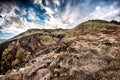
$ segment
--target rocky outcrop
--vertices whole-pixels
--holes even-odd
[[[20,38],[14,43],[12,42],[3,52],[1,61],[7,61],[6,64],[11,59],[13,59],[11,63],[17,66],[13,67],[12,67],[4,72],[6,72],[5,74],[0,76],[0,80],[119,80],[120,78],[120,34],[119,36],[120,30],[120,25],[115,24],[105,21],[96,20],[98,21],[93,20],[95,21],[88,21],[79,25],[72,29],[67,31],[67,32],[60,34],[61,32],[60,33],[55,35],[53,33],[48,35],[39,33],[40,34],[37,33]],[[17,67],[18,64],[22,66]],[[16,57],[17,55],[19,56],[20,54],[20,57]],[[11,56],[7,55],[11,54]]]
[[[1,64],[0,69],[0,74],[2,74],[9,70],[13,69],[14,68],[18,68],[25,65],[25,63],[26,63],[33,58],[39,55],[44,53],[45,54],[49,53],[50,50],[45,50],[49,47],[57,43],[59,43],[59,42],[62,37],[58,37],[61,36],[65,37],[64,36],[64,33],[57,34],[54,34],[55,31],[59,31],[57,32],[60,33],[58,32],[62,30],[57,29],[59,30],[39,30],[38,28],[37,32],[33,32],[37,30],[36,29],[34,30],[29,30],[25,33],[20,34],[20,35],[15,37],[0,44],[0,61],[1,59],[0,66]]]

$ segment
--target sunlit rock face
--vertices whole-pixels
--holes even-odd
[[[120,49],[120,34],[119,36],[120,31],[120,27],[119,22],[114,21],[110,22],[102,20],[90,20],[88,21],[78,25],[72,29],[53,29],[55,30],[47,29],[31,29],[25,32],[6,41],[0,44],[0,75],[1,73],[0,79],[3,80],[15,80],[13,79],[22,80],[74,80],[119,80],[120,78]]]

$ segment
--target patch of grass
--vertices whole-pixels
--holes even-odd
[[[45,35],[41,36],[38,38],[45,44],[52,44],[57,42],[59,40],[56,38],[51,36]]]
[[[2,58],[3,60],[11,62],[15,57],[13,56],[16,54],[17,48],[16,46],[10,46],[6,49],[5,50],[2,55]]]
[[[13,44],[11,44],[8,46],[9,47],[5,49],[2,54],[2,59],[0,63],[1,67],[0,65],[0,70],[3,74],[4,73],[9,70],[13,68],[19,67],[17,66],[19,65],[20,66],[24,65],[22,64],[29,60],[31,56],[30,52],[23,50],[25,49],[19,48],[19,47],[14,44],[16,43]]]

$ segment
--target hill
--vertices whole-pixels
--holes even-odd
[[[68,30],[60,29],[51,30],[51,29],[46,30],[44,29],[41,30],[37,29],[32,29],[25,32],[15,37],[0,44],[0,73],[2,74],[0,77],[1,80],[39,80],[90,80],[119,80],[120,78],[120,29],[120,25],[115,23],[101,20],[90,20],[85,22],[78,25],[72,29]]]
[[[7,39],[0,39],[0,43],[5,41]]]

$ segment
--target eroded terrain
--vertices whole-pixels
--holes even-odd
[[[28,31],[17,36],[5,42],[0,44],[0,72],[1,74],[0,79],[3,80],[120,80],[120,25],[117,24],[99,20],[95,20],[91,21],[88,21],[81,24],[70,30],[57,29],[55,30],[38,30],[36,29],[32,30],[28,30]]]

